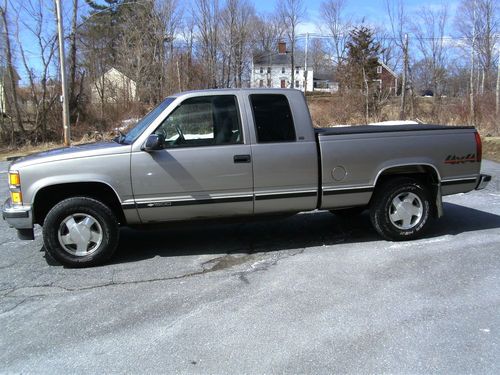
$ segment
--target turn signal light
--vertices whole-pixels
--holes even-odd
[[[9,172],[9,184],[12,186],[20,186],[20,177],[19,172]]]
[[[11,192],[11,200],[12,204],[22,204],[22,193],[20,192]]]

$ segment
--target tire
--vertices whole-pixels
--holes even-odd
[[[372,224],[378,233],[386,240],[397,241],[411,240],[420,237],[426,230],[430,222],[430,216],[432,207],[429,190],[426,186],[419,181],[411,178],[399,177],[388,181],[377,188],[371,202],[370,209],[370,216]]]
[[[65,266],[74,268],[96,266],[104,263],[112,256],[116,249],[119,239],[119,225],[116,217],[109,207],[97,200],[85,197],[73,197],[64,200],[55,205],[46,216],[43,227],[43,238],[45,249],[51,257]]]

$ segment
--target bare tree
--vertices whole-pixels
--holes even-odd
[[[495,59],[495,47],[500,41],[500,14],[498,1],[490,0],[462,0],[458,8],[455,20],[455,28],[458,36],[463,38],[463,47],[467,50],[472,49],[472,41],[474,38],[474,53],[478,59],[478,68],[480,72],[480,80],[478,83],[480,93],[494,90],[496,78],[494,61]],[[473,39],[473,32],[475,34]]]
[[[409,21],[402,0],[386,0],[386,8],[390,23],[390,29],[394,43],[400,51],[400,56],[402,56],[403,64],[403,74],[400,105],[400,119],[404,119],[406,116],[406,101],[407,87],[410,86],[411,99],[410,104],[413,118],[413,91],[411,88],[411,83],[408,85],[409,71],[409,52],[408,31]]]
[[[255,18],[254,23],[254,37],[255,49],[260,52],[268,52],[275,51],[280,40],[282,40],[285,33],[285,26],[276,14],[263,14]]]
[[[83,73],[77,89],[77,63],[78,65],[77,56],[77,39],[78,27],[77,22],[78,20],[79,0],[73,0],[72,4],[72,8],[71,31],[69,37],[69,96],[70,116],[74,119],[75,116],[78,109],[78,104],[81,94],[83,83]]]
[[[252,33],[252,22],[255,17],[255,12],[253,6],[246,0],[228,0],[225,7],[222,11],[221,23],[222,25],[221,32],[224,37],[221,42],[222,52],[222,67],[225,87],[241,87],[243,74],[245,66],[245,51],[250,48]]]
[[[0,6],[0,17],[2,21],[6,56],[5,56],[8,73],[8,77],[7,78],[9,82],[11,95],[11,102],[15,112],[16,120],[18,128],[25,134],[25,131],[22,120],[17,95],[17,91],[15,75],[10,37],[10,32],[8,23],[7,12],[7,0],[5,0],[3,6]]]
[[[200,40],[202,58],[206,70],[205,79],[206,87],[213,88],[218,88],[220,80],[217,73],[217,62],[220,46],[219,34],[220,8],[218,0],[196,0],[193,5],[192,14]]]
[[[349,32],[352,26],[351,21],[345,16],[345,9],[347,4],[347,0],[324,0],[320,6],[320,17],[325,28],[331,38],[331,45],[334,51],[336,63],[339,67],[345,60],[347,48],[346,43],[349,37]]]
[[[36,48],[36,52],[39,57],[38,76],[20,38],[20,25],[18,25],[16,36],[23,66],[29,81],[30,95],[30,101],[34,110],[28,111],[27,116],[29,117],[33,116],[32,121],[34,125],[35,139],[47,140],[48,122],[48,118],[57,100],[58,94],[54,88],[53,82],[50,82],[50,67],[55,61],[55,56],[57,41],[55,30],[47,27],[46,20],[46,13],[48,8],[44,1],[36,1],[28,0],[23,5],[22,11],[29,17],[29,22],[23,21],[22,25],[31,35],[36,42],[33,48]]]
[[[309,54],[312,67],[314,72],[331,72],[332,64],[331,59],[329,58],[325,41],[322,39],[312,39],[310,46]]]
[[[291,63],[291,86],[294,87],[295,77],[295,52],[297,40],[297,28],[304,19],[306,15],[306,11],[304,5],[303,0],[278,0],[276,9],[279,17],[286,28],[286,34],[290,43],[291,51],[290,49]]]
[[[444,5],[432,8],[425,6],[420,9],[415,17],[417,22],[413,22],[413,29],[417,42],[417,46],[423,57],[424,65],[429,71],[430,82],[427,82],[431,87],[435,101],[441,96],[446,72],[445,34],[448,17],[447,7]]]
[[[166,94],[170,94],[176,90],[181,91],[179,64],[179,57],[174,50],[175,43],[182,24],[183,10],[180,6],[178,0],[165,0],[158,3],[156,9],[156,19],[158,24],[156,34],[160,40],[161,55],[160,59],[161,67],[161,71],[167,74],[160,74],[160,91],[159,100]]]

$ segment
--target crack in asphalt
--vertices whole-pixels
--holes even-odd
[[[253,263],[250,268],[241,272],[234,273],[230,276],[237,276],[246,283],[250,283],[245,275],[255,272],[268,270],[271,266],[276,265],[279,261],[304,253],[305,247],[296,251],[289,251],[280,253],[268,259],[261,256],[266,253],[258,254],[248,253],[240,256],[236,256],[232,254],[227,254],[207,261],[201,264],[202,269],[197,271],[186,273],[181,275],[166,277],[161,277],[144,280],[138,280],[118,282],[114,280],[116,271],[114,269],[110,282],[89,286],[72,288],[59,285],[55,285],[55,281],[50,283],[4,289],[6,292],[0,298],[17,298],[22,297],[11,294],[24,290],[49,288],[58,289],[64,293],[69,292],[78,292],[92,290],[114,286],[133,285],[174,280],[178,280],[231,268],[259,258],[263,258]],[[0,315],[10,312],[31,298],[36,298],[49,296],[58,293],[41,293],[27,296],[22,296],[23,300],[7,310],[0,312]]]

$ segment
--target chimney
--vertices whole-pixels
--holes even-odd
[[[286,43],[283,41],[279,41],[278,44],[278,53],[281,54],[286,54]]]

